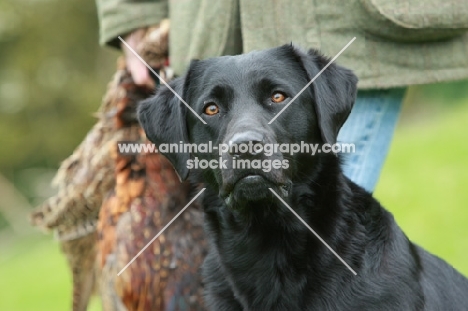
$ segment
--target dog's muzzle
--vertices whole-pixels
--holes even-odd
[[[253,130],[249,130],[238,133],[235,133],[228,142],[229,148],[229,152],[222,156],[230,164],[227,169],[222,170],[222,184],[220,188],[220,195],[230,207],[242,206],[249,202],[255,202],[267,200],[271,200],[273,195],[269,189],[271,188],[280,195],[284,197],[288,196],[291,189],[291,182],[286,178],[283,169],[274,169],[270,166],[267,172],[262,165],[275,160],[282,161],[283,157],[281,153],[272,154],[271,156],[267,156],[262,152],[258,152],[257,147],[263,146],[267,141],[265,137],[262,133]],[[261,167],[257,167],[260,163]]]

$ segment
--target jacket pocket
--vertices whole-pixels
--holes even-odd
[[[423,1],[413,0],[359,0],[359,13],[357,22],[360,28],[369,33],[376,36],[395,41],[410,42],[424,42],[449,39],[460,35],[468,30],[468,1],[464,0],[427,0]]]

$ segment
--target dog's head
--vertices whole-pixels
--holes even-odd
[[[192,62],[186,75],[171,82],[171,89],[163,86],[154,97],[141,103],[139,110],[139,120],[149,139],[157,145],[188,143],[198,145],[211,143],[215,147],[223,148],[221,156],[219,148],[206,153],[198,148],[186,148],[185,152],[165,153],[183,181],[189,176],[190,168],[198,164],[203,170],[203,182],[212,184],[227,203],[235,207],[247,202],[269,199],[271,194],[268,188],[273,188],[286,197],[292,183],[308,172],[307,168],[312,167],[317,159],[305,154],[291,155],[278,146],[305,143],[313,144],[335,143],[340,128],[349,114],[355,100],[357,79],[351,71],[333,64],[326,68],[302,94],[302,90],[330,61],[312,50],[307,53],[290,45],[236,56],[228,56]],[[281,113],[283,108],[294,99],[293,103]],[[190,109],[180,100],[182,99],[189,105]],[[206,123],[202,122],[195,114],[199,115]],[[268,123],[281,112],[271,124]]]

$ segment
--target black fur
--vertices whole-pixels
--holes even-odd
[[[204,205],[206,230],[211,245],[204,266],[207,308],[211,310],[432,310],[468,310],[468,281],[446,263],[410,242],[389,213],[367,192],[346,178],[341,171],[339,160],[334,154],[294,155],[276,153],[271,156],[255,155],[261,159],[288,160],[291,166],[267,172],[257,170],[211,169],[190,171],[192,181],[205,183]],[[314,51],[305,53],[289,45],[247,54],[198,61],[192,64],[187,75],[173,82],[173,87],[208,124],[203,124],[165,87],[156,96],[142,103],[139,112],[140,121],[150,140],[158,144],[173,142],[205,143],[210,140],[215,144],[227,143],[240,133],[245,137],[261,137],[263,143],[333,143],[354,102],[357,80],[351,71],[333,64],[322,73],[302,95],[269,126],[269,122],[329,61]],[[358,273],[355,277],[267,188],[272,188]],[[219,156],[215,153],[167,154],[169,159],[184,180],[190,173],[183,164],[190,158],[215,159]],[[219,107],[220,113],[211,117],[202,113],[205,102],[213,102]],[[286,95],[287,100],[281,104],[271,103],[271,94],[277,91]],[[233,159],[227,153],[222,159]]]

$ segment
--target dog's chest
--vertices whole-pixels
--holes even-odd
[[[302,271],[305,267],[301,267],[293,262],[289,262],[284,254],[278,254],[278,251],[269,253],[250,253],[249,258],[241,255],[237,259],[231,258],[226,261],[226,276],[230,281],[232,289],[235,295],[242,304],[246,310],[299,310],[303,309],[305,297],[301,294],[305,289],[307,281],[305,275]]]
[[[279,232],[272,232],[265,228],[254,234],[250,233],[244,235],[238,232],[224,230],[219,236],[218,251],[220,264],[224,267],[225,277],[228,281],[230,287],[237,299],[243,306],[245,310],[304,310],[305,302],[309,300],[303,293],[309,291],[307,278],[309,266],[308,261],[308,255],[304,254],[306,242],[302,236],[289,237]],[[296,251],[291,251],[292,247]]]

